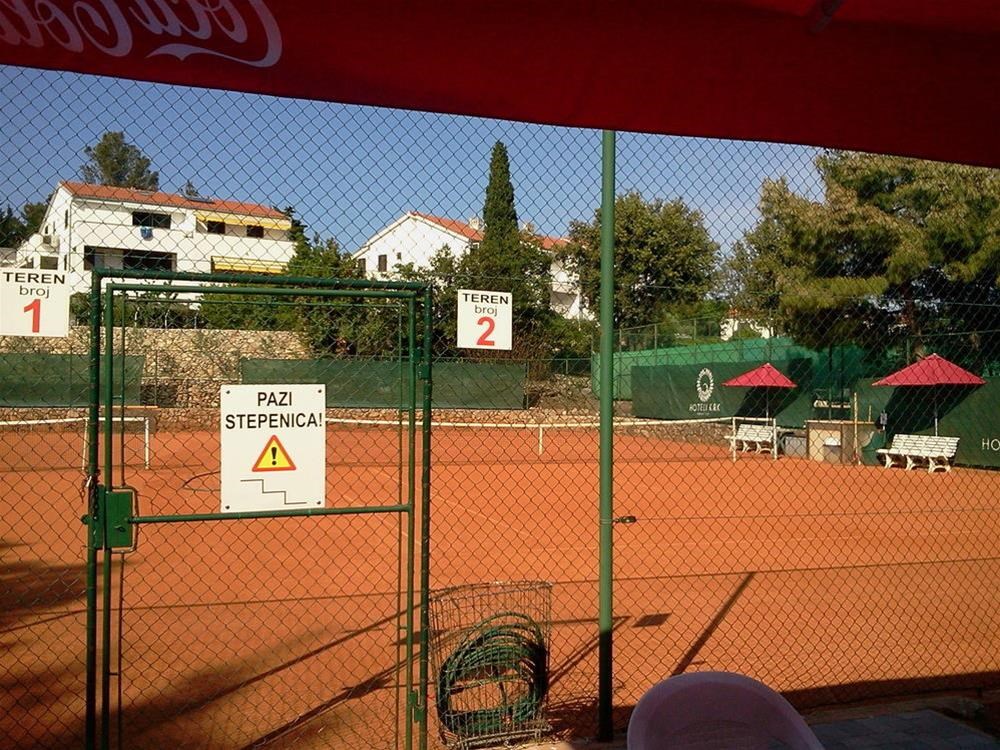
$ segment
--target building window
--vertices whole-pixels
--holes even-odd
[[[378,256],[378,261],[377,266],[379,272],[383,272],[387,271],[387,255],[382,254]]]
[[[131,270],[155,270],[170,271],[174,270],[174,254],[166,252],[134,250],[127,250],[124,255],[124,268]]]
[[[397,252],[396,255],[396,260],[398,261],[402,261],[402,254],[401,252]]]
[[[170,229],[171,225],[171,218],[170,214],[137,211],[132,213],[132,225],[140,227]]]
[[[366,258],[358,258],[357,261],[357,267],[359,272],[362,276],[366,275],[367,271],[366,266]]]
[[[39,268],[46,270],[57,270],[59,267],[59,260],[58,256],[40,256],[39,261]]]
[[[68,219],[69,213],[68,209],[64,211],[64,228],[68,228]]]
[[[85,246],[84,251],[84,270],[91,270],[97,268],[125,269],[130,270],[161,270],[170,271],[175,270],[175,255],[167,252],[121,249]]]
[[[119,269],[123,268],[123,251],[114,249],[89,246],[85,246],[84,251],[84,270],[91,270],[97,268],[110,268]]]
[[[250,238],[264,238],[264,230],[263,226],[257,225],[248,225],[246,228],[246,236]]]
[[[226,225],[224,222],[216,221],[206,221],[205,224],[207,233],[224,235],[226,232]]]

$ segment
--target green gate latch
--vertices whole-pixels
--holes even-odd
[[[109,490],[103,487],[98,487],[98,501],[99,509],[103,509],[103,513],[99,512],[99,516],[105,519],[108,532],[106,546],[103,537],[103,526],[99,521],[96,531],[96,543],[98,547],[114,548],[128,548],[133,546],[134,540],[134,529],[129,520],[133,513],[135,495],[133,490],[129,489]]]

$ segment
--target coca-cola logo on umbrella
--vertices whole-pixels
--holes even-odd
[[[253,67],[266,68],[276,64],[282,55],[282,39],[276,20],[264,0],[78,0],[0,0],[0,43],[38,48],[57,46],[71,53],[98,53],[117,58],[135,55],[143,57],[168,56],[183,60],[194,55],[206,55]]]

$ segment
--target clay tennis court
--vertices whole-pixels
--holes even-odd
[[[733,462],[724,443],[690,442],[626,430],[616,436],[615,516],[630,517],[615,532],[615,702],[619,727],[642,692],[660,678],[683,670],[722,669],[748,673],[787,693],[800,708],[928,689],[1000,683],[999,623],[1000,531],[998,473],[959,467],[946,475],[745,455]],[[121,602],[121,714],[112,718],[124,746],[197,746],[394,747],[403,722],[395,709],[406,670],[402,657],[404,597],[397,588],[407,523],[394,514],[150,525],[140,528],[138,548],[114,567],[115,607]],[[557,732],[579,737],[593,733],[597,677],[597,431],[590,429],[547,429],[541,456],[534,430],[447,429],[433,432],[432,588],[497,580],[542,579],[554,582],[549,718]],[[10,675],[0,732],[12,747],[60,747],[78,740],[82,731],[84,670],[83,529],[79,470],[60,469],[0,473],[7,508],[3,536],[24,563],[11,573],[2,616],[4,672]],[[142,515],[218,511],[218,432],[156,432],[150,470],[131,459],[142,449],[134,433],[126,437],[126,480],[137,491]],[[395,503],[400,498],[399,432],[376,426],[333,426],[328,436],[327,505],[349,507]],[[40,465],[74,465],[80,440],[66,432],[21,439],[5,450],[36,456]],[[80,586],[58,591],[35,572],[70,571]],[[429,728],[433,747],[437,730],[432,708]]]

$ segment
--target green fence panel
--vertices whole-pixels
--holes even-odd
[[[525,389],[527,374],[527,365],[523,363],[491,363],[435,362],[433,404],[435,408],[512,409],[526,409]]]
[[[246,358],[240,361],[240,374],[243,383],[325,383],[328,407],[385,408],[401,408],[407,392],[409,364],[405,362],[369,360],[365,361],[322,359],[298,360],[254,359]],[[435,362],[433,402],[435,408],[500,409],[525,409],[526,364],[522,363],[491,363]]]
[[[83,407],[89,405],[89,357],[82,355],[35,353],[0,353],[0,406],[13,407]],[[145,361],[145,356],[127,356],[116,360],[114,392],[128,404],[138,404],[140,400],[140,387]],[[121,383],[124,374],[124,389]]]

